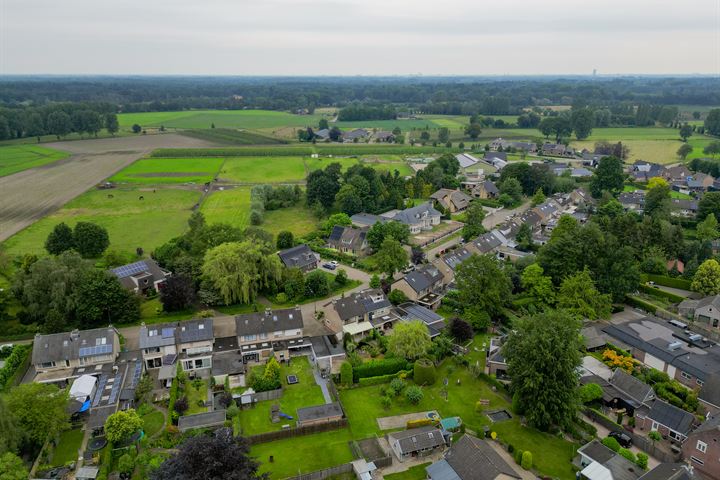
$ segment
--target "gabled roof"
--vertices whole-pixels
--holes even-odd
[[[439,217],[442,215],[433,207],[430,202],[428,202],[397,212],[392,218],[392,220],[398,221],[407,225],[414,225],[420,223],[421,219],[428,217]]]
[[[491,181],[487,180],[481,184],[483,189],[489,194],[499,194],[499,190],[495,184]]]
[[[449,196],[449,201],[459,209],[463,209],[467,207],[472,199],[470,196],[458,190],[446,189],[440,189],[434,193],[429,197],[441,203],[445,208],[449,208],[448,202],[444,199]]]
[[[720,414],[716,414],[715,416],[708,419],[699,426],[699,427],[695,429],[693,433],[701,433],[709,431],[720,431]]]
[[[712,296],[708,296],[698,300],[697,303],[696,309],[711,305],[719,309],[720,309],[720,295],[714,295]]]
[[[110,270],[111,273],[118,278],[122,285],[126,288],[135,288],[136,286],[134,279],[140,278],[144,276],[152,276],[154,281],[162,280],[171,274],[164,270],[152,259],[145,259],[136,262],[118,267]]]
[[[44,335],[37,334],[34,339],[31,361],[33,365],[51,362],[59,362],[73,360],[88,356],[107,354],[115,354],[114,347],[117,331],[113,326],[87,330],[66,332]]]
[[[473,254],[467,248],[461,247],[450,252],[442,256],[442,260],[446,263],[451,270],[455,271],[458,265],[469,258]]]
[[[480,162],[480,159],[470,154],[466,153],[456,154],[456,158],[461,168],[467,168],[472,166]]]
[[[332,403],[300,408],[297,411],[297,417],[298,421],[307,421],[324,419],[339,416],[343,416],[343,411],[339,402]]]
[[[615,387],[623,392],[631,398],[636,401],[638,406],[642,404],[650,397],[654,396],[654,392],[651,386],[645,383],[633,376],[627,373],[620,368],[617,367],[609,381]]]
[[[648,413],[648,417],[660,424],[665,426],[674,431],[682,434],[687,435],[695,418],[692,414],[659,399],[655,399]]]
[[[705,402],[720,408],[720,373],[713,373],[707,378],[698,395],[699,399]]]
[[[613,480],[634,480],[640,477],[643,471],[634,464],[634,463],[603,445],[598,440],[594,440],[577,450],[579,453],[593,460],[594,461],[583,470],[584,475],[592,471],[597,475],[602,472],[601,476],[593,476],[590,478],[603,478],[604,475]]]
[[[655,467],[655,468],[641,476],[639,480],[692,480],[697,478],[685,464],[679,463],[661,463]]]
[[[300,308],[285,309],[273,310],[267,309],[263,312],[256,312],[235,316],[236,326],[236,331],[238,336],[251,335],[263,333],[271,333],[276,331],[285,330],[301,329],[303,326],[303,320]]]
[[[469,435],[464,435],[449,449],[445,456],[445,460],[461,480],[494,480],[501,475],[519,479],[522,477],[485,441]]]
[[[390,438],[398,441],[401,453],[406,454],[422,450],[434,448],[445,444],[446,443],[441,431],[435,427],[431,425],[388,434]]]
[[[344,231],[345,227],[339,225],[335,225],[332,230],[328,238],[328,241],[339,241]]]
[[[496,248],[502,245],[502,241],[495,235],[491,232],[487,232],[487,233],[480,235],[477,239],[472,242],[483,255],[492,251]]]
[[[381,309],[390,307],[391,303],[380,289],[368,289],[333,301],[334,307],[340,319],[344,321],[356,317],[363,317],[365,314],[374,312]]]
[[[278,255],[285,266],[289,268],[293,267],[297,267],[301,268],[316,263],[318,259],[317,254],[311,250],[307,244],[302,244],[279,252]]]
[[[406,275],[403,279],[417,292],[424,291],[443,279],[443,274],[434,266],[429,264],[415,270]]]
[[[351,216],[351,221],[354,225],[365,226],[374,226],[377,222],[384,223],[392,220],[376,215],[362,212]]]
[[[213,318],[206,318],[204,319],[193,320],[181,322],[180,321],[178,334],[180,343],[187,343],[192,342],[205,341],[214,339],[213,328]]]
[[[176,344],[176,339],[178,323],[174,321],[173,323],[146,325],[141,325],[139,333],[139,343],[141,349],[167,346]]]

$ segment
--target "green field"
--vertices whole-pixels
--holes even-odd
[[[288,143],[286,141],[246,130],[217,128],[213,129],[202,129],[186,130],[180,131],[183,135],[222,145],[267,145]]]
[[[284,112],[259,110],[189,110],[176,112],[151,112],[118,114],[118,118],[121,128],[128,129],[134,124],[138,124],[144,127],[159,127],[189,129],[209,129],[213,123],[218,128],[241,128],[252,129],[290,127],[300,127],[317,125],[322,115],[297,115]]]
[[[256,183],[270,183],[299,182],[304,180],[306,176],[306,170],[302,157],[241,157],[227,158],[218,176],[221,181],[255,184]]]
[[[356,128],[377,129],[379,130],[390,131],[397,127],[404,133],[413,129],[423,129],[428,128],[432,129],[440,127],[434,120],[426,119],[410,119],[406,120],[370,120],[348,121],[339,121],[330,125],[335,126],[344,130]]]
[[[35,145],[14,145],[0,147],[0,177],[48,164],[64,158],[69,157],[68,153]]]
[[[330,158],[326,157],[312,158],[306,158],[305,163],[309,171],[312,171],[324,168],[332,163],[340,163],[343,171],[348,168],[359,163],[362,163],[379,171],[392,171],[397,170],[401,176],[413,175],[413,171],[408,164],[402,161],[401,156],[397,155],[378,155],[380,156],[363,157],[362,159],[357,157],[336,157]]]
[[[147,188],[119,188],[110,190],[91,190],[73,200],[57,212],[37,222],[5,241],[4,244],[9,254],[44,253],[44,243],[49,233],[57,223],[64,222],[72,226],[79,221],[90,221],[103,226],[108,230],[110,241],[109,250],[118,250],[133,253],[138,246],[148,252],[180,234],[186,229],[192,206],[200,199],[200,192],[175,188],[168,188],[155,190]],[[145,200],[138,200],[141,195]]]
[[[111,177],[109,181],[116,183],[132,183],[153,184],[176,183],[203,183],[211,181],[219,171],[223,163],[223,158],[205,157],[207,158],[145,158],[138,160]]]

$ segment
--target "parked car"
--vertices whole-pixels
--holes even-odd
[[[329,262],[331,264],[337,267],[339,265],[337,261],[333,260]]]
[[[613,438],[617,440],[621,447],[625,448],[629,448],[632,444],[632,438],[628,435],[626,433],[617,431],[612,431],[608,436]]]
[[[338,267],[337,266],[331,263],[326,263],[322,265],[323,267],[329,270],[334,270]]]
[[[411,264],[409,264],[403,271],[404,274],[407,274],[412,272],[416,269],[415,265]]]

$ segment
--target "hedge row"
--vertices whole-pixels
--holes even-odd
[[[31,350],[32,345],[16,345],[13,349],[12,353],[6,359],[4,367],[0,371],[0,390],[4,389],[14,377],[17,371],[24,363]]]
[[[405,378],[412,378],[413,374],[412,370],[402,370],[396,373],[376,376],[372,377],[368,377],[360,378],[357,384],[362,387],[382,384],[391,382],[393,379],[401,377],[404,373]]]
[[[649,295],[661,298],[669,299],[671,302],[676,303],[682,302],[685,298],[681,296],[675,294],[661,289],[646,285],[640,285],[639,290]]]
[[[395,374],[403,370],[410,370],[413,365],[406,360],[398,358],[388,358],[384,359],[372,360],[353,368],[354,383],[358,383],[361,378],[374,377]]]
[[[650,313],[655,313],[658,307],[651,303],[634,296],[626,295],[626,302],[630,305],[644,310]]]
[[[168,158],[195,157],[260,156],[288,156],[299,155],[306,156],[313,153],[313,149],[309,147],[297,146],[281,146],[279,147],[269,146],[263,147],[246,147],[224,148],[163,148],[154,150],[151,155],[153,157]]]
[[[435,147],[431,146],[404,146],[400,145],[396,146],[388,145],[379,146],[373,144],[365,146],[360,145],[344,146],[328,144],[327,145],[317,144],[315,146],[318,153],[324,155],[356,155],[379,154],[408,155],[416,155],[428,153],[438,153],[459,152],[460,148]]]
[[[687,290],[691,290],[691,282],[684,279],[671,277],[663,275],[650,274],[646,274],[647,280],[652,281],[659,285]]]

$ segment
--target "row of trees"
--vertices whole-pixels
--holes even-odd
[[[119,126],[114,105],[102,103],[62,103],[36,107],[0,108],[0,140],[29,137],[39,137],[45,135],[54,135],[59,139],[64,137],[71,133],[95,135],[104,128],[111,134],[117,133]]]

